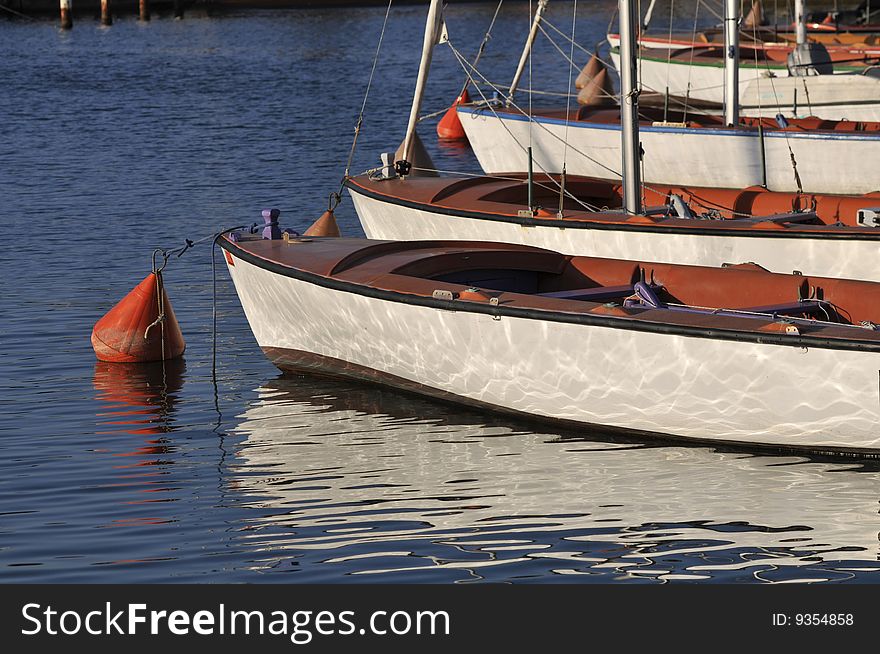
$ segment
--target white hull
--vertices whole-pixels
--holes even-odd
[[[755,262],[772,271],[785,273],[798,270],[808,275],[880,281],[880,244],[876,241],[730,236],[677,233],[640,232],[623,229],[599,229],[561,228],[544,226],[527,227],[515,223],[471,218],[412,208],[369,197],[349,190],[361,224],[369,239],[420,240],[445,239],[491,241],[530,245],[575,255],[713,266],[729,263]]]
[[[569,123],[567,131],[563,120],[537,116],[532,126],[524,116],[506,113],[496,114],[487,108],[459,107],[458,112],[467,137],[482,168],[488,174],[522,172],[528,169],[527,153],[521,144],[532,143],[535,170],[559,174],[565,161],[568,174],[611,179],[620,179],[621,134],[619,125],[578,121]],[[640,138],[645,152],[642,179],[644,183],[730,188],[743,188],[762,184],[763,176],[760,139],[757,131],[724,129],[640,126]],[[817,193],[864,194],[880,189],[880,133],[849,133],[787,132],[767,131],[764,135],[767,185],[770,191],[798,191],[789,151],[793,152],[804,191]]]
[[[880,447],[880,409],[877,386],[880,357],[875,353],[792,347],[691,337],[506,316],[496,320],[488,315],[408,304],[325,287],[271,272],[236,258],[229,271],[256,339],[263,349],[307,354],[342,373],[366,369],[391,384],[416,387],[424,393],[533,416],[578,423],[595,424],[704,440],[816,448],[852,448],[867,450]]]
[[[849,73],[813,76],[791,77],[785,67],[773,68],[773,78],[769,77],[767,69],[741,65],[739,72],[741,115],[771,117],[781,112],[788,117],[803,117],[814,116],[829,120],[880,121],[880,75]],[[690,65],[686,62],[642,58],[639,67],[640,83],[644,89],[663,94],[667,90],[673,96],[722,104],[724,100],[724,70],[722,66],[706,65]],[[611,56],[615,66],[619,70],[620,62],[619,53],[612,51]],[[681,109],[681,100],[669,103],[672,109]]]

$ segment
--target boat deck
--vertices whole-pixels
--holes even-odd
[[[880,350],[880,283],[770,273],[754,265],[717,268],[570,256],[536,247],[478,242],[432,241],[372,241],[363,239],[290,237],[279,241],[241,234],[221,239],[220,245],[232,255],[226,258],[234,266],[236,257],[279,274],[348,291],[447,309],[565,321],[597,321],[646,331],[680,331],[694,335],[818,346]]]
[[[531,224],[567,226],[586,225],[624,226],[634,229],[688,229],[710,234],[734,231],[740,233],[757,231],[760,236],[773,232],[789,234],[822,234],[831,238],[863,238],[880,240],[880,230],[857,225],[856,215],[859,208],[880,207],[880,192],[858,196],[822,194],[770,193],[760,187],[734,190],[652,184],[644,186],[644,203],[650,209],[643,215],[629,215],[619,210],[622,205],[622,189],[621,184],[592,178],[570,176],[567,181],[562,217],[557,215],[559,207],[559,178],[538,174],[533,190],[533,203],[542,208],[534,217],[521,218],[519,211],[528,208],[528,188],[524,174],[512,174],[501,177],[409,177],[405,179],[375,180],[363,175],[347,180],[346,184],[352,192],[358,192],[390,202],[420,208],[428,211],[451,212],[456,215],[486,219],[501,218]],[[679,195],[699,218],[681,218],[670,214],[666,207],[671,194]]]

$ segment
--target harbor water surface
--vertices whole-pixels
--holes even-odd
[[[254,341],[219,256],[215,279],[209,241],[169,260],[167,288],[188,344],[184,361],[145,367],[97,363],[88,340],[92,324],[149,272],[152,249],[176,247],[225,227],[255,222],[264,208],[279,207],[283,226],[302,230],[326,208],[329,194],[339,190],[385,12],[378,8],[262,11],[140,23],[122,16],[108,29],[83,18],[67,33],[48,21],[0,21],[0,208],[5,234],[0,360],[0,580],[7,582],[408,582],[825,583],[880,582],[880,465],[870,460],[816,458],[615,439],[591,431],[559,432],[365,385],[310,376],[282,376],[265,358]],[[352,167],[353,174],[377,165],[379,153],[395,149],[403,136],[421,46],[424,6],[393,8]],[[509,83],[529,21],[528,3],[514,3],[501,10],[481,66],[493,83]],[[472,57],[492,18],[496,3],[450,5],[447,15],[451,45]],[[458,95],[465,75],[445,44],[436,54],[423,113],[440,111]],[[531,83],[534,90],[566,91],[568,66],[544,38],[537,45]],[[479,172],[469,149],[436,142],[433,117],[422,124],[421,135],[440,169]],[[615,2],[580,2],[577,41],[591,47],[603,39]],[[572,3],[550,3],[549,20],[566,33],[571,29]],[[336,212],[345,235],[362,234],[349,199]],[[216,378],[212,375],[214,279],[216,283]],[[576,63],[586,63],[586,53],[574,49]],[[533,102],[565,101],[537,94]]]

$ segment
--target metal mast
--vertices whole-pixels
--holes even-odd
[[[636,39],[635,35],[636,29],[635,0],[618,0],[619,10],[621,95],[620,100],[622,143],[624,207],[627,213],[638,214],[642,212],[640,169],[640,143],[639,138]]]

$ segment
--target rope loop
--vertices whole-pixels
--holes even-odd
[[[343,198],[340,192],[331,192],[328,197],[328,211],[333,212],[338,207],[341,202]]]
[[[161,313],[154,322],[148,325],[144,333],[144,341],[148,338],[149,333],[152,328],[165,322],[166,320],[166,315],[163,313]],[[163,346],[163,353],[164,351],[164,344]]]
[[[157,248],[153,250],[152,257],[152,273],[158,276],[164,269],[166,267],[172,251],[162,248]],[[163,258],[162,264],[157,269],[156,257],[160,252]]]

